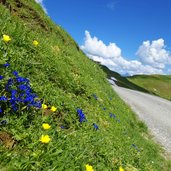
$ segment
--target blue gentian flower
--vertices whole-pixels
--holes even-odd
[[[82,110],[81,109],[77,109],[77,111],[79,118],[79,122],[81,122],[81,123],[85,121],[87,121],[85,116]]]
[[[110,112],[110,117],[115,119],[116,117],[116,115],[111,113]]]
[[[95,129],[96,130],[100,129],[99,128],[94,122],[93,125]]]
[[[65,126],[61,126],[61,129],[65,129]]]
[[[8,100],[7,97],[3,96],[0,96],[0,101],[7,101]]]
[[[36,100],[37,96],[35,93],[34,94],[31,88],[29,79],[19,76],[17,71],[13,71],[13,73],[12,73],[15,77],[16,78],[12,78],[8,79],[7,83],[5,84],[5,88],[9,95],[8,94],[8,98],[4,96],[0,96],[0,101],[7,101],[7,99],[9,103],[12,111],[16,111],[23,106],[30,107],[41,108],[42,104],[41,105],[41,101]],[[13,89],[13,87],[16,87],[16,89]],[[2,114],[2,110],[1,108],[1,112]],[[8,66],[8,64],[5,65]]]
[[[1,74],[0,76],[0,80],[2,80],[4,78]]]
[[[16,104],[17,103],[14,103],[11,105],[14,112],[15,110],[15,113],[18,109],[18,108]]]
[[[11,77],[7,82],[6,86],[5,84],[6,91],[9,91],[11,86],[12,86],[14,81]]]
[[[18,76],[17,78],[16,76],[16,81],[19,83],[25,82],[26,81],[25,78]]]
[[[0,113],[2,113],[2,110],[0,106]]]
[[[26,90],[30,91],[31,90],[30,87],[29,87],[26,85],[22,84],[18,86],[19,89],[25,91],[23,90],[27,91]]]
[[[13,71],[13,73],[11,73],[15,76],[18,76],[18,72],[17,71]]]
[[[17,90],[11,90],[11,95],[14,96],[17,94]]]
[[[33,101],[34,102],[30,103],[32,106],[40,109],[42,106],[42,105],[41,101],[35,101],[37,102]]]
[[[3,67],[6,67],[11,66],[9,65],[11,64],[7,63],[3,65],[5,66]]]

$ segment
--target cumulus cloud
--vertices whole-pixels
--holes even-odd
[[[108,43],[110,44],[106,46],[103,42],[103,41],[97,39],[99,38],[95,37],[92,38],[89,32],[87,31],[85,31],[85,43],[82,47],[81,45],[82,50],[88,53],[90,52],[93,55],[102,56],[100,57],[108,58],[119,57],[121,54],[121,49],[114,43]]]
[[[43,2],[43,0],[34,0],[41,5],[45,13],[47,14],[47,10],[44,5]]]
[[[137,56],[139,56],[140,60],[142,63],[150,65],[156,68],[160,68],[161,69],[165,68],[165,64],[167,64],[171,63],[171,57],[170,52],[165,49],[166,45],[165,47],[164,40],[162,39],[157,39],[159,40],[155,40],[150,43],[150,41],[144,41],[136,53]]]
[[[133,60],[128,60],[122,56],[121,49],[114,43],[110,43],[107,45],[101,40],[100,40],[96,37],[92,37],[88,31],[85,31],[85,40],[83,45],[79,47],[87,54],[87,56],[95,61],[97,61],[115,71],[118,72],[123,75],[127,75],[144,74],[163,74],[163,67],[157,67],[153,65],[149,65],[152,64],[147,62],[145,63],[141,62],[143,61]],[[163,45],[162,47],[162,55],[165,52],[163,48],[165,47]],[[140,51],[138,49],[137,54],[138,55],[140,55]],[[158,47],[158,49],[160,49],[157,45],[154,47]],[[162,63],[160,63],[160,66],[162,66]],[[156,61],[159,62],[160,60]],[[163,57],[165,60],[164,56]]]
[[[99,62],[103,65],[107,66],[108,68],[121,74],[122,75],[130,75],[147,74],[163,74],[163,73],[162,69],[157,69],[153,67],[148,65],[144,65],[140,62],[136,60],[131,60],[131,61],[124,59],[121,55],[119,58],[109,59],[110,58],[106,59],[104,58],[99,56],[95,56],[90,54],[87,54],[87,56],[95,61]]]

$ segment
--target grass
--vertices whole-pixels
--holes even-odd
[[[135,75],[137,76],[128,77],[128,80],[133,83],[148,90],[148,91],[161,97],[166,99],[171,100],[171,94],[170,96],[171,88],[171,75],[151,75],[147,76],[139,75]]]
[[[136,90],[147,93],[151,94],[164,98],[168,100],[171,100],[171,94],[170,96],[171,86],[171,76],[169,75],[140,75],[130,76],[124,77],[119,74],[116,72],[112,71],[105,66],[101,65],[100,66],[107,75],[109,79],[112,77],[116,78],[117,79],[116,84],[119,86],[131,89]]]
[[[0,96],[4,96],[8,97],[6,101],[0,101],[0,105],[3,110],[0,114],[0,170],[4,171],[27,170],[85,170],[85,164],[93,165],[94,170],[103,171],[118,170],[121,165],[126,171],[131,170],[150,170],[171,170],[171,163],[163,158],[161,154],[163,151],[158,145],[154,143],[148,134],[147,128],[142,122],[137,119],[135,115],[117,95],[106,80],[106,76],[99,66],[86,57],[72,38],[60,27],[54,24],[44,13],[39,5],[32,0],[9,0],[4,4],[0,4],[0,35],[7,34],[12,38],[7,44],[1,38],[0,43],[0,59],[1,63],[0,74],[4,76],[4,79],[0,80]],[[15,112],[10,105],[11,96],[4,86],[11,76],[15,79],[12,71],[17,71],[19,75],[30,80],[31,91],[39,97],[34,99],[47,105],[48,109],[39,109],[34,106],[28,107],[26,103],[17,103],[19,109]],[[39,138],[43,135],[49,135],[51,141],[46,144],[42,143]],[[78,109],[82,110],[87,121],[79,122]],[[42,126],[43,123],[47,123],[52,127],[45,131]],[[39,43],[38,47],[32,44],[33,40],[37,40]],[[21,83],[16,83],[13,88],[19,90],[18,85]],[[10,67],[3,67],[6,62],[10,63]],[[50,109],[53,105],[57,110],[52,112]],[[19,95],[23,92],[20,89]],[[99,126],[95,128],[93,124]]]

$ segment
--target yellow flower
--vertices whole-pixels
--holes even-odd
[[[46,130],[51,128],[51,126],[47,123],[43,123],[42,125],[43,129],[45,129]]]
[[[39,42],[36,40],[34,40],[33,43],[34,46],[38,46]]]
[[[8,42],[12,39],[7,35],[3,35],[3,40],[4,42]]]
[[[52,106],[51,109],[51,111],[55,112],[57,109],[56,107]]]
[[[52,139],[47,135],[42,135],[40,139],[41,142],[46,144],[50,142],[49,141]]]
[[[124,170],[121,165],[119,168],[119,171],[124,171]]]
[[[42,108],[45,109],[47,109],[47,105],[46,104],[42,104]]]
[[[86,164],[86,171],[94,171],[92,166],[88,164]]]

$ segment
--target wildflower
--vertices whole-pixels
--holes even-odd
[[[19,83],[23,82],[28,83],[30,81],[26,78],[22,78],[24,77],[17,76],[16,79],[17,82]]]
[[[3,96],[0,96],[0,101],[7,101],[8,100],[7,97]]]
[[[11,65],[9,63],[5,63],[4,66],[5,67],[7,67]]]
[[[94,122],[93,125],[95,129],[96,130],[100,129],[99,128]]]
[[[119,168],[119,171],[124,171],[124,170],[121,165]]]
[[[9,36],[4,34],[3,37],[3,41],[5,42],[9,42],[11,39]]]
[[[2,113],[2,110],[0,106],[0,113]]]
[[[50,110],[53,112],[54,112],[58,109],[56,107],[52,106]]]
[[[51,126],[47,123],[43,123],[42,125],[43,129],[47,130],[51,128]]]
[[[45,109],[47,109],[47,105],[46,104],[42,104],[42,108]]]
[[[38,46],[39,42],[36,40],[34,40],[33,43],[34,46]]]
[[[40,139],[41,142],[46,144],[50,142],[51,138],[50,139],[49,135],[42,135]]]
[[[17,71],[13,71],[13,73],[11,73],[15,76],[18,76],[18,72]]]
[[[111,113],[110,114],[111,119],[112,118],[116,118],[116,115]]]
[[[65,125],[64,127],[62,124],[61,129],[65,129]]]
[[[4,78],[1,74],[0,76],[0,80],[2,80]]]
[[[79,122],[87,121],[85,116],[81,109],[77,109],[77,111],[79,118]]]
[[[41,101],[36,101],[38,102],[33,102],[32,105],[33,106],[40,109],[42,104],[41,105]]]
[[[86,171],[94,171],[92,166],[88,164],[86,164]]]

